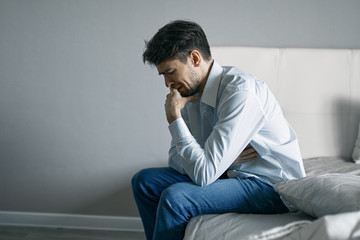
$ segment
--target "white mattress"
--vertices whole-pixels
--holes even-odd
[[[217,214],[209,215],[202,215],[193,218],[186,228],[185,237],[186,240],[208,240],[212,239],[223,240],[229,240],[240,239],[253,233],[264,231],[276,227],[282,226],[292,222],[305,221],[300,223],[309,223],[313,218],[304,214],[299,212],[300,213],[272,214],[246,214],[230,213],[215,215]]]
[[[299,239],[306,234],[317,236],[320,234],[331,233],[328,228],[334,228],[338,221],[348,221],[350,226],[352,222],[360,222],[360,212],[355,212],[351,214],[343,214],[338,216],[322,218],[317,220],[301,212],[296,213],[276,214],[245,214],[231,213],[216,215],[204,215],[193,217],[187,226],[184,240],[203,240],[220,239],[224,240],[243,239],[284,239],[280,236],[292,234],[299,236]],[[355,164],[345,159],[332,157],[322,157],[318,158],[312,158],[304,160],[305,169],[308,176],[330,173],[348,173],[360,175],[360,164]],[[339,238],[340,239],[347,239],[349,235],[358,232],[360,238],[360,229],[355,230],[360,227],[355,224],[353,228],[347,228],[342,231],[344,238]],[[331,236],[322,239],[333,239]],[[337,235],[334,239],[338,239],[338,236]]]
[[[304,159],[304,165],[306,172],[307,175],[310,176],[328,173],[348,173],[358,175],[360,175],[360,164],[356,164],[353,162],[346,159],[334,157],[317,157],[319,158],[314,158]]]

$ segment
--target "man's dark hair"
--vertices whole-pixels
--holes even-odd
[[[185,63],[191,51],[198,50],[206,61],[211,60],[211,53],[207,38],[202,28],[197,23],[188,21],[178,20],[169,23],[160,29],[153,37],[150,41],[146,42],[146,49],[143,54],[143,61],[152,64],[157,65],[171,59],[177,59]]]

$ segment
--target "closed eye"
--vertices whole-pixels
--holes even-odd
[[[173,69],[169,69],[163,72],[160,72],[159,75],[166,75],[164,74],[168,75],[171,75],[177,70]]]

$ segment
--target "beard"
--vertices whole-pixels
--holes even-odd
[[[193,87],[189,89],[186,93],[181,93],[179,94],[183,97],[188,97],[193,96],[200,92],[201,85],[198,81],[197,84]]]
[[[201,79],[199,75],[194,71],[191,69],[189,69],[190,78],[191,78],[193,83],[194,83],[192,87],[191,85],[187,92],[179,94],[183,97],[188,97],[193,96],[200,92],[201,86]]]

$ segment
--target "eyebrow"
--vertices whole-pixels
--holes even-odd
[[[160,75],[161,75],[165,74],[171,71],[172,70],[174,69],[170,68],[162,72],[157,73]]]

